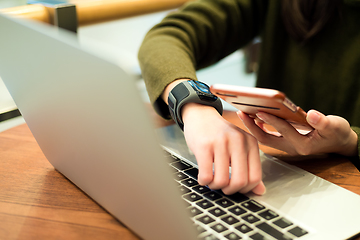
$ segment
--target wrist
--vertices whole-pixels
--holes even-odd
[[[180,83],[184,81],[187,81],[191,79],[178,79],[176,80],[175,80],[169,84],[167,85],[162,94],[161,97],[166,104],[168,104],[168,98],[169,94],[174,87]]]
[[[184,125],[182,113],[182,110],[184,106],[190,103],[196,103],[200,105],[208,106],[214,109],[221,115],[223,110],[221,100],[216,96],[210,92],[210,88],[204,83],[197,81],[191,80],[183,81],[176,85],[170,92],[168,98],[168,105],[170,113],[175,122],[178,124],[181,129],[183,129]]]
[[[339,154],[346,156],[357,156],[358,154],[358,136],[355,131],[354,132],[351,128],[350,134],[348,138],[348,139],[345,144],[338,153]]]
[[[205,115],[207,118],[211,115],[214,115],[221,116],[217,110],[214,107],[200,104],[196,103],[188,103],[184,105],[181,111],[182,117],[182,118],[184,125],[188,122],[189,122],[203,118],[204,118]]]

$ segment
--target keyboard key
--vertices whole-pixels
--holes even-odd
[[[188,178],[188,176],[180,172],[176,172],[178,173],[174,173],[174,179],[178,181],[180,181],[184,179]]]
[[[211,213],[211,214],[217,217],[218,217],[222,216],[226,214],[226,212],[219,208],[215,208],[211,210],[208,211]]]
[[[250,236],[250,238],[254,240],[266,240],[266,238],[262,235],[258,233],[256,233]]]
[[[201,239],[205,240],[219,240],[216,236],[210,235],[209,236],[205,236],[205,237]]]
[[[212,192],[209,192],[205,194],[204,193],[204,197],[205,197],[213,201],[217,200],[218,199],[222,198],[222,195],[219,194],[214,191],[210,191]]]
[[[180,161],[172,163],[171,162],[171,166],[175,167],[177,169],[181,170],[185,170],[193,167],[188,163],[187,163],[184,161],[180,160]]]
[[[225,231],[229,229],[220,223],[217,223],[219,224],[215,224],[214,226],[210,227],[217,232],[220,233]]]
[[[279,240],[289,240],[292,239],[281,232],[277,230],[268,224],[264,222],[257,225],[255,226],[266,233]]]
[[[235,204],[230,201],[224,198],[223,199],[217,200],[216,203],[217,204],[224,208],[227,208]]]
[[[207,209],[214,206],[214,204],[209,201],[205,199],[201,201],[197,203],[195,203],[203,209]]]
[[[185,207],[189,207],[192,206],[190,203],[184,200]]]
[[[203,216],[195,219],[203,223],[204,224],[208,224],[215,221],[214,219],[207,215]]]
[[[242,214],[246,213],[246,211],[242,208],[238,206],[236,206],[231,208],[228,210],[237,216],[241,215]]]
[[[188,188],[182,185],[178,187],[180,188],[179,189],[182,195],[188,193],[192,191]]]
[[[234,217],[229,215],[230,216],[226,216],[220,219],[223,221],[230,225],[231,225],[235,224],[239,222],[239,220]]]
[[[235,228],[239,231],[245,234],[253,230],[253,229],[245,224],[241,224],[243,225],[240,225],[236,227]]]
[[[265,211],[258,214],[258,215],[262,217],[267,220],[270,220],[275,218],[279,216],[279,215],[274,212],[271,210],[267,210]]]
[[[202,211],[195,207],[192,207],[188,210],[190,210],[190,213],[193,217],[198,215],[202,213]]]
[[[235,202],[238,203],[245,201],[249,199],[250,198],[242,194],[237,192],[237,193],[230,195],[226,195],[226,197]]]
[[[191,178],[187,178],[189,179],[182,180],[181,183],[189,187],[190,187],[194,186],[198,184],[197,181]]]
[[[196,168],[192,168],[190,169],[189,169],[185,171],[184,172],[195,179],[199,178],[198,177],[198,169]]]
[[[167,155],[165,155],[170,163],[175,162],[181,160],[179,158],[173,155],[171,155],[171,154],[166,152],[165,154]]]
[[[207,193],[207,192],[211,191],[208,187],[199,185],[192,188],[192,189],[197,192],[201,194]]]
[[[280,219],[273,222],[273,223],[279,227],[284,228],[285,228],[293,224],[293,223],[288,220],[284,218],[282,218]]]
[[[295,236],[298,237],[300,237],[307,234],[308,232],[301,228],[297,226],[298,227],[295,227],[288,231],[289,232]]]
[[[260,220],[260,219],[251,214],[249,214],[242,217],[242,219],[243,219],[249,223],[254,223]]]
[[[175,174],[179,172],[179,170],[173,167],[170,167],[171,172]]]
[[[205,232],[206,231],[203,227],[199,225],[195,225],[196,229],[199,234]]]
[[[253,212],[257,212],[263,209],[264,209],[266,208],[254,200],[251,200],[242,204],[241,205],[249,210]]]
[[[184,197],[184,198],[192,202],[193,202],[203,199],[202,197],[195,193],[190,193],[182,196]]]
[[[227,235],[225,237],[230,240],[239,240],[242,238],[236,234],[232,232]]]

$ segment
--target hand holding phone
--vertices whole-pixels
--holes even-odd
[[[312,130],[313,128],[306,122],[306,112],[289,100],[284,93],[273,89],[250,87],[236,86],[221,84],[215,84],[210,87],[210,91],[215,95],[229,103],[236,108],[249,115],[250,117],[255,118],[259,121],[262,121],[255,116],[260,111],[274,115],[287,121],[297,129],[302,130]]]

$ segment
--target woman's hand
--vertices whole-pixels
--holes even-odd
[[[307,155],[323,153],[336,153],[348,156],[357,156],[357,143],[358,139],[357,135],[350,127],[348,121],[341,117],[332,115],[326,116],[319,112],[311,109],[307,114],[307,121],[314,129],[314,130],[304,135],[299,133],[294,127],[284,120],[263,112],[258,112],[257,117],[266,123],[273,126],[278,131],[279,135],[275,135],[268,133],[262,129],[261,125],[258,126],[253,119],[243,112],[238,112],[238,115],[242,120],[244,124],[255,138],[261,143],[268,146],[284,151],[292,155]]]
[[[254,137],[232,124],[226,121],[223,117],[219,115],[215,108],[194,103],[187,103],[182,110],[182,117],[184,124],[184,132],[187,143],[189,147],[196,157],[199,169],[198,181],[200,185],[207,185],[212,189],[220,189],[226,194],[231,194],[237,192],[246,193],[251,191],[256,194],[261,195],[265,193],[265,187],[262,180],[261,160],[260,162],[258,143]],[[229,175],[229,168],[231,165],[231,178]]]
[[[232,194],[236,192],[246,193],[251,191],[258,195],[264,194],[266,190],[262,180],[262,174],[258,143],[254,137],[232,124],[228,122],[212,107],[194,103],[188,103],[183,106],[181,112],[182,118],[184,125],[184,134],[188,146],[195,156],[199,167],[198,183],[201,185],[207,185],[212,189],[220,189],[226,194]],[[168,96],[170,91],[178,84],[189,79],[178,79],[167,85],[162,94],[162,99],[168,104]],[[229,169],[231,165],[231,178],[229,175]]]

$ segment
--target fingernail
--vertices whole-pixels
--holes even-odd
[[[319,121],[320,120],[320,116],[317,112],[313,112],[307,115],[307,119],[308,123],[316,125]]]
[[[239,111],[238,110],[237,114],[240,119],[243,120],[243,118],[241,114],[243,112]]]
[[[257,185],[259,186],[257,186],[252,190],[254,194],[255,193],[256,195],[260,195],[260,196],[265,194],[266,192],[266,188],[263,182],[261,182]]]
[[[262,181],[261,183],[263,187],[263,192],[259,195],[264,195],[266,192],[266,188],[264,183]]]
[[[264,122],[266,122],[267,118],[266,119],[266,115],[262,114],[264,113],[259,112],[256,114],[257,118],[258,118]]]

